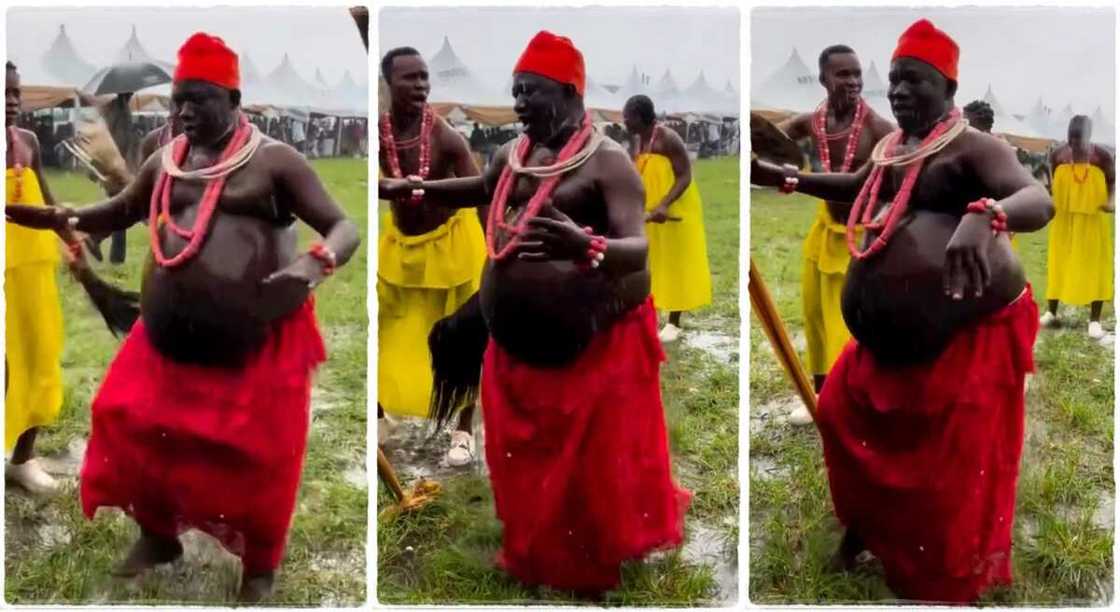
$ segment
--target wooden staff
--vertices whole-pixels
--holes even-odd
[[[796,351],[791,342],[773,301],[751,257],[748,289],[753,311],[767,335],[774,351],[814,421],[817,413],[816,396],[813,386],[802,367]]]

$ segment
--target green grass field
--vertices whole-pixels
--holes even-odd
[[[1100,346],[1085,335],[1089,309],[1063,307],[1066,328],[1041,331],[1035,354],[1037,371],[1030,384],[1026,408],[1027,432],[1021,463],[1013,547],[1014,585],[988,593],[983,602],[998,605],[1107,605],[1112,593],[1114,492],[1113,483],[1113,348]],[[861,565],[852,573],[833,573],[826,563],[840,541],[840,527],[834,518],[817,430],[812,426],[801,428],[775,421],[796,404],[791,387],[760,327],[752,319],[750,337],[750,600],[757,604],[862,602],[895,598],[885,585],[878,562]],[[783,197],[770,190],[754,190],[751,208],[751,252],[792,337],[803,337],[799,288],[802,241],[817,209],[806,196]],[[1019,236],[1019,252],[1040,307],[1046,288],[1045,268],[1047,236],[1046,231]],[[1106,305],[1104,327],[1112,329],[1115,317]]]
[[[6,600],[13,604],[159,603],[224,604],[235,600],[240,577],[240,563],[208,537],[195,531],[184,535],[185,558],[131,582],[112,579],[108,572],[139,533],[137,526],[121,512],[102,510],[93,522],[85,520],[79,507],[76,476],[88,431],[90,401],[118,345],[78,285],[60,271],[60,285],[65,321],[65,351],[62,358],[66,397],[59,421],[40,434],[38,448],[65,485],[59,495],[51,499],[37,500],[10,486],[6,494]],[[309,606],[357,606],[366,600],[365,559],[367,523],[366,434],[367,343],[366,276],[369,243],[366,239],[354,259],[317,290],[317,312],[330,357],[316,376],[311,429],[302,483],[285,560],[279,569],[273,603]],[[365,236],[368,203],[367,160],[314,160],[316,171]],[[145,225],[129,230],[127,262],[120,268],[98,263],[98,272],[118,285],[138,289],[141,265],[149,250]],[[95,185],[79,175],[48,171],[47,179],[58,201],[88,203],[101,197]],[[301,244],[308,245],[314,232],[301,225]],[[110,241],[106,240],[102,248],[107,258]]]
[[[679,480],[696,495],[686,521],[687,545],[681,550],[658,554],[648,561],[631,563],[624,567],[622,587],[607,596],[607,604],[684,606],[720,602],[732,605],[736,599],[739,483],[737,472],[738,450],[738,339],[739,169],[738,158],[699,161],[693,168],[703,201],[713,280],[714,304],[683,319],[690,340],[669,347],[669,361],[661,373],[675,472]],[[576,601],[570,593],[525,588],[496,568],[492,562],[501,542],[501,526],[495,517],[489,480],[477,470],[468,469],[440,480],[445,490],[438,500],[420,511],[378,523],[378,600],[384,604],[562,603]],[[393,499],[386,488],[379,487],[379,510],[390,506]],[[434,438],[436,460],[446,448],[447,437]]]

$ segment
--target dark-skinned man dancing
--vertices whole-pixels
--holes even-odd
[[[583,104],[585,77],[583,57],[568,39],[541,31],[531,41],[514,68],[514,109],[526,131],[498,150],[483,176],[431,182],[382,180],[381,197],[398,197],[419,188],[428,200],[460,208],[490,201],[487,235],[489,257],[478,302],[489,335],[482,373],[482,401],[486,438],[486,450],[497,514],[504,526],[499,565],[521,581],[597,595],[618,585],[620,563],[659,548],[681,544],[684,511],[690,495],[672,482],[658,367],[664,357],[657,335],[657,318],[649,298],[650,283],[643,232],[645,202],[641,181],[627,152],[595,130]]]
[[[797,141],[810,139],[821,165],[821,172],[849,172],[865,164],[875,144],[893,129],[893,125],[877,114],[861,96],[863,84],[861,64],[853,49],[844,45],[833,45],[824,49],[819,56],[820,84],[826,89],[827,97],[814,112],[797,115],[778,125],[790,138]],[[832,366],[851,336],[841,314],[841,297],[850,258],[845,241],[845,226],[852,202],[819,201],[816,218],[805,239],[802,250],[801,296],[809,370],[813,377],[815,390],[819,393]],[[788,416],[789,423],[812,424],[812,418],[802,405]]]
[[[954,105],[959,49],[950,37],[923,18],[903,32],[891,60],[888,97],[900,128],[877,145],[868,163],[854,173],[804,174],[763,162],[752,162],[752,182],[802,191],[832,201],[854,201],[846,230],[852,258],[843,297],[843,314],[854,338],[840,355],[821,392],[818,419],[836,514],[846,530],[836,559],[848,568],[865,547],[882,560],[888,584],[902,598],[943,602],[972,602],[990,585],[1011,582],[1010,550],[1016,486],[1024,425],[1024,377],[1033,367],[1032,347],[1038,328],[1037,307],[1005,233],[1037,231],[1052,218],[1053,206],[1044,188],[1019,164],[1013,150],[1000,140],[967,127]],[[867,236],[856,241],[855,223],[863,223]]]
[[[121,231],[147,217],[152,255],[143,272],[141,317],[115,357],[92,405],[92,434],[80,473],[82,509],[90,519],[101,506],[120,507],[141,525],[141,536],[114,573],[129,577],[183,555],[178,535],[190,527],[208,532],[243,560],[241,600],[254,602],[270,594],[293,514],[308,432],[311,374],[326,355],[315,317],[311,289],[351,257],[359,243],[358,234],[305,160],[289,146],[259,134],[240,110],[238,56],[219,38],[200,33],[190,37],[179,51],[171,95],[184,133],[146,161],[133,182],[106,202],[75,210],[7,206],[8,220],[37,228],[72,227],[85,232]],[[304,254],[296,254],[295,220],[303,220],[325,238]]]

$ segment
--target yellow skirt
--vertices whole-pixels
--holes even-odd
[[[842,316],[841,301],[850,255],[847,245],[845,225],[834,222],[829,214],[826,204],[821,202],[813,225],[810,229],[803,246],[802,301],[810,374],[826,375],[851,337]]]
[[[431,357],[428,348],[428,334],[435,323],[454,312],[478,290],[486,257],[485,242],[480,222],[474,209],[462,209],[446,223],[431,232],[416,236],[404,236],[394,225],[390,214],[386,214],[382,222],[383,232],[379,249],[378,290],[379,310],[378,403],[385,411],[398,416],[427,417],[432,387]]]
[[[663,223],[646,223],[645,229],[649,245],[649,267],[652,279],[652,295],[657,308],[669,311],[688,311],[711,303],[712,291],[701,198],[694,179],[679,199],[669,206],[669,214],[682,220]],[[675,179],[668,157],[656,154],[642,154],[637,161],[646,193],[646,211],[653,210],[672,187]]]
[[[1047,300],[1057,300],[1068,305],[1085,305],[1097,301],[1111,301],[1113,294],[1113,232],[1108,214],[1102,212],[1087,214],[1058,211],[1049,225],[1049,239],[1047,263]]]
[[[63,345],[63,325],[56,281],[56,266],[52,261],[6,269],[5,277],[6,325],[6,451],[10,452],[19,437],[30,428],[52,424],[57,417],[62,406],[63,394],[62,370],[60,361]]]

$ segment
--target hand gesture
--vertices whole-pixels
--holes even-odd
[[[412,186],[409,180],[397,178],[381,178],[378,183],[378,198],[385,200],[397,200],[409,196],[412,190]]]
[[[751,162],[751,167],[750,180],[752,184],[770,187],[778,187],[785,183],[785,175],[781,166],[754,157]]]
[[[61,230],[66,227],[71,214],[69,210],[60,207],[48,206],[33,206],[13,204],[7,204],[5,210],[7,221],[15,224],[34,229],[55,230]]]
[[[585,259],[591,243],[591,237],[567,215],[553,206],[550,200],[543,208],[540,215],[528,221],[528,227],[517,250],[519,259],[529,261],[573,260],[578,261]]]
[[[260,283],[261,293],[264,298],[262,302],[266,310],[265,316],[266,320],[273,320],[294,311],[306,301],[312,289],[323,281],[324,276],[320,265],[312,256],[303,254],[289,265],[264,278]]]
[[[993,238],[991,219],[988,215],[971,213],[964,215],[947,245],[944,272],[944,289],[946,294],[954,300],[960,300],[969,297],[981,297],[985,288],[990,284],[991,276],[988,254],[990,242]]]

